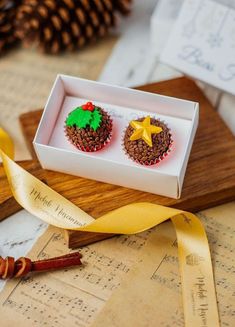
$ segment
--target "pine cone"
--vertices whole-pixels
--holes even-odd
[[[43,52],[50,53],[57,53],[64,50],[71,50],[79,48],[92,41],[107,34],[110,28],[114,26],[116,21],[116,14],[119,13],[125,15],[129,13],[132,0],[44,0],[24,0],[18,12],[17,17],[16,35],[21,39],[24,45],[30,45],[35,42]]]
[[[19,0],[0,0],[0,55],[6,50],[17,42],[17,38],[14,35],[15,22],[16,14],[17,9],[21,3],[21,1]]]

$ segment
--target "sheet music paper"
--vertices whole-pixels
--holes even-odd
[[[179,278],[176,237],[170,222],[161,225],[150,231],[132,236],[120,236],[81,248],[84,266],[49,273],[33,274],[22,279],[9,281],[0,296],[0,304],[1,326],[13,326],[17,320],[18,327],[39,326],[79,326],[83,327],[130,326],[183,326],[184,324],[181,302],[181,290]],[[212,253],[219,307],[222,326],[234,326],[232,313],[233,309],[235,284],[232,278],[234,271],[234,258],[233,253],[235,245],[234,237],[235,227],[235,202],[198,213],[206,227]],[[44,258],[61,255],[68,252],[63,236],[60,230],[50,227],[36,244],[28,256],[33,259]],[[201,258],[190,258],[193,265]],[[200,290],[203,295],[203,285],[199,285]]]
[[[55,78],[58,73],[63,73],[90,79],[97,79],[102,69],[105,62],[109,55],[116,40],[114,37],[109,37],[91,46],[87,47],[80,51],[72,53],[67,53],[57,56],[42,54],[30,49],[25,50],[21,49],[13,51],[1,58],[0,63],[0,126],[7,130],[14,140],[16,148],[16,160],[22,160],[29,159],[30,155],[26,148],[19,124],[18,120],[19,114],[44,107]]]
[[[179,274],[176,236],[170,221],[157,227],[155,232],[151,236],[141,254],[142,255],[141,262],[136,265],[130,272],[123,281],[121,285],[114,293],[100,314],[92,325],[92,327],[116,326],[124,327],[135,326],[142,327],[146,326],[150,327],[161,326],[167,327],[172,326],[184,326],[183,308],[181,302],[181,290]],[[235,269],[234,260],[235,241],[234,237],[235,231],[235,202],[227,205],[222,206],[199,213],[199,216],[202,220],[206,228],[211,250],[214,270],[218,303],[221,322],[221,326],[234,326],[235,322],[234,312],[235,292],[234,269]],[[198,296],[203,297],[206,305],[206,296],[203,286],[203,275],[198,281]],[[210,322],[205,321],[203,308],[201,308],[202,326],[211,326]],[[189,264],[194,265],[201,258],[193,257],[189,257]]]
[[[112,293],[119,285],[123,277],[128,273],[130,269],[137,260],[139,253],[144,246],[148,236],[152,231],[150,231],[134,236],[120,236],[82,248],[81,251],[83,255],[83,266],[56,272],[40,274],[35,274],[20,280],[9,281],[0,296],[1,327],[12,326],[17,322],[18,327],[23,326],[51,326],[89,326]],[[41,259],[61,255],[68,252],[63,235],[59,229],[50,227],[36,244],[28,257],[35,259]]]

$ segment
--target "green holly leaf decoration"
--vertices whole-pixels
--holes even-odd
[[[71,126],[76,125],[77,111],[78,113],[79,108],[74,109],[72,112],[70,112],[65,122],[66,124],[66,126]]]
[[[81,107],[78,107],[72,111],[68,116],[66,120],[66,126],[76,126],[79,128],[84,128],[88,126],[92,128],[95,131],[99,128],[102,120],[102,116],[100,112],[99,108],[95,107],[94,111],[85,110]]]
[[[90,127],[95,131],[99,128],[101,123],[102,117],[102,116],[98,108],[94,108],[96,109],[92,112],[92,117],[90,123]]]
[[[72,111],[69,115],[66,120],[66,125],[69,126],[76,126],[80,128],[85,128],[88,124],[89,126],[90,119],[91,121],[92,112],[83,110],[81,107],[78,107]]]
[[[79,110],[77,117],[78,120],[76,124],[79,128],[84,128],[88,125],[89,125],[91,119],[92,113],[93,112],[87,111],[85,111],[81,109],[82,110]]]

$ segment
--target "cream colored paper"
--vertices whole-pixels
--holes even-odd
[[[30,159],[29,151],[27,151],[18,121],[19,114],[29,111],[43,108],[55,78],[58,73],[63,73],[90,79],[97,79],[109,55],[116,40],[114,37],[109,37],[91,46],[87,47],[80,51],[56,56],[49,55],[45,55],[29,49],[24,50],[20,49],[9,53],[0,59],[0,126],[4,127],[15,141],[16,151],[16,160]]]
[[[147,238],[151,231],[148,231],[139,235],[117,237],[88,246],[82,248],[81,252],[83,255],[83,266],[66,270],[49,273],[39,274],[35,274],[20,280],[15,280],[9,281],[0,295],[0,305],[1,327],[9,326],[13,326],[17,323],[17,327],[58,326],[89,326],[112,293],[119,285],[122,279],[129,271],[137,259],[141,250],[145,244]],[[61,255],[68,252],[61,230],[54,227],[50,227],[39,240],[29,254],[29,258],[38,259]]]
[[[142,253],[142,258],[140,263],[133,268],[113,295],[92,325],[92,327],[110,326],[121,327],[133,326],[137,327],[152,326],[184,326],[183,310],[181,300],[181,291],[178,262],[176,238],[173,228],[169,221],[156,228],[156,232],[152,233]],[[219,303],[219,310],[221,322],[221,326],[234,326],[235,281],[234,280],[235,220],[235,203],[229,204],[204,211],[198,214],[204,223],[209,239],[214,269],[217,295]],[[203,301],[203,305],[198,309],[195,305],[195,310],[199,310],[201,317],[201,322],[200,326],[213,327],[206,319],[207,303],[207,295],[204,288],[204,280],[203,276],[198,276],[198,282],[195,286],[197,289],[196,296],[200,297]],[[188,259],[188,265],[196,265],[201,258],[191,255]],[[191,296],[195,296],[194,291]]]
[[[26,279],[9,281],[0,296],[1,327],[17,325],[19,327],[36,326],[103,326],[138,326],[184,326],[180,291],[176,239],[171,223],[164,223],[156,228],[155,230],[132,236],[120,236],[82,248],[84,266],[63,271],[43,274],[32,275]],[[205,211],[199,214],[205,224],[209,238],[214,263],[216,284],[217,289],[222,326],[233,326],[232,313],[234,300],[232,298],[235,286],[232,277],[234,266],[233,250],[235,244],[233,235],[235,227],[235,203],[226,205]],[[29,255],[33,259],[60,255],[68,252],[60,230],[50,227],[37,243]],[[192,257],[187,260],[192,263],[201,259]],[[198,285],[199,292],[203,297],[203,285]],[[151,239],[145,244],[150,235]],[[105,304],[112,294],[111,299]],[[143,262],[134,265],[141,260]]]

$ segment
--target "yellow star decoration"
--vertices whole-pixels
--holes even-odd
[[[161,132],[162,130],[162,128],[154,125],[151,125],[150,116],[147,116],[142,122],[136,121],[131,121],[130,124],[134,129],[135,130],[131,136],[130,139],[132,141],[140,139],[143,139],[151,148],[152,146],[152,134],[157,134]]]

